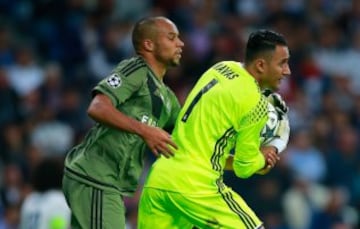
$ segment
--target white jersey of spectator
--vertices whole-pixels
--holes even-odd
[[[21,208],[20,229],[68,229],[70,224],[70,210],[67,204],[63,194],[60,190],[50,190],[44,193],[36,192],[32,193],[25,199],[24,203]]]

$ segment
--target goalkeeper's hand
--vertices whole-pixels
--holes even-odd
[[[287,106],[285,101],[282,99],[281,95],[268,89],[265,89],[262,93],[266,98],[268,102],[269,102],[274,106],[277,111],[279,115],[279,120],[283,119],[283,116],[287,116],[287,114],[289,110],[288,106]]]
[[[273,146],[277,148],[279,154],[284,151],[287,146],[290,134],[290,127],[289,123],[288,114],[289,109],[285,102],[282,98],[280,94],[272,92],[269,90],[265,90],[264,89],[263,94],[270,103],[274,106],[277,111],[279,115],[279,125],[275,134],[276,137],[272,140],[265,144],[265,146]]]

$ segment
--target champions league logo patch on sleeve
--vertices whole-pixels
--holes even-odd
[[[120,77],[121,76],[119,76],[116,74],[112,74],[112,75],[108,77],[107,81],[108,85],[112,87],[113,88],[117,88],[117,87],[121,86],[122,81]]]

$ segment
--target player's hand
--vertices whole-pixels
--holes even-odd
[[[275,147],[271,146],[262,146],[260,149],[261,153],[264,155],[265,161],[265,167],[256,172],[256,174],[264,175],[268,173],[276,164],[280,159],[281,158],[277,155],[277,151]]]
[[[147,126],[146,130],[143,132],[142,136],[145,142],[149,148],[155,156],[155,157],[159,157],[161,154],[168,158],[175,155],[174,154],[173,149],[177,149],[178,148],[171,138],[171,135],[162,129],[157,127]]]
[[[264,156],[264,157],[266,161],[266,165],[265,167],[269,169],[273,168],[280,159],[277,152],[277,148],[276,148],[273,146],[262,146],[260,150]]]
[[[279,120],[282,120],[284,116],[286,116],[289,110],[289,109],[286,103],[281,96],[281,95],[268,89],[265,89],[262,93],[270,103],[274,106],[277,111],[279,115]]]
[[[268,173],[276,164],[280,159],[278,155],[277,156],[277,151],[275,147],[271,146],[262,146],[260,150],[264,156],[266,163],[265,167],[262,169],[256,172],[256,174],[264,175]]]

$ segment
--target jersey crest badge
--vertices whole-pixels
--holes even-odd
[[[121,86],[122,82],[121,78],[117,74],[114,74],[110,75],[107,79],[107,81],[108,85],[112,87],[112,88],[116,88],[120,86]]]

